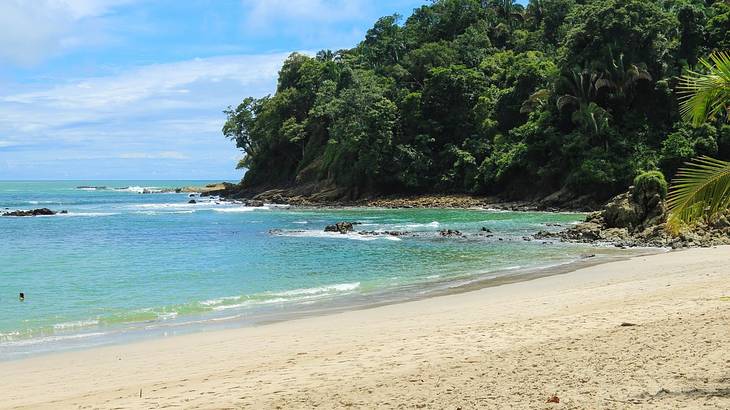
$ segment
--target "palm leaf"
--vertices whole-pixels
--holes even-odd
[[[710,56],[709,61],[705,59],[700,59],[700,63],[707,70],[707,74],[689,71],[687,75],[681,77],[679,82],[680,106],[680,113],[684,119],[696,126],[700,125],[708,119],[712,120],[718,117],[724,111],[727,116],[730,109],[730,52],[716,52]]]
[[[676,233],[683,224],[691,225],[701,221],[709,222],[730,207],[730,162],[723,161],[704,156],[694,160],[679,170],[675,177],[667,198],[667,206],[669,211],[668,228]]]

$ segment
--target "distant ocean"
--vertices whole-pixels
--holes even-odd
[[[470,282],[518,274],[526,270],[569,263],[588,253],[603,257],[629,254],[622,249],[522,239],[540,230],[558,230],[580,220],[583,215],[567,213],[521,213],[492,210],[380,209],[305,209],[271,205],[256,208],[174,193],[141,194],[145,190],[206,184],[213,181],[108,181],[0,182],[0,210],[47,208],[69,214],[42,217],[0,218],[3,240],[0,246],[0,360],[40,353],[100,345],[128,340],[264,322],[336,308],[343,309],[377,303],[415,298]],[[340,221],[359,221],[358,231],[409,231],[415,235],[402,237],[325,233],[324,226]],[[462,238],[443,238],[438,232],[444,229],[459,230],[467,235]],[[25,302],[18,301],[18,292],[25,292]]]

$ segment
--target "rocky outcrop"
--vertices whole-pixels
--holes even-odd
[[[25,210],[18,210],[4,213],[0,216],[9,217],[22,217],[43,216],[48,216],[57,214],[58,213],[47,208],[39,208],[41,209]],[[61,211],[62,214],[68,213],[65,211]]]
[[[325,227],[325,232],[338,232],[341,234],[345,234],[354,231],[354,227],[352,222],[339,222],[333,225],[329,225]]]
[[[724,216],[711,225],[700,225],[684,229],[677,235],[672,235],[666,228],[666,209],[661,190],[657,187],[644,185],[641,189],[632,186],[627,193],[616,196],[606,204],[603,210],[589,214],[584,222],[568,229],[557,233],[545,231],[538,232],[535,237],[539,239],[559,239],[564,241],[589,243],[596,242],[612,243],[621,247],[638,247],[642,246],[678,248],[700,246],[710,246],[730,244],[730,220]]]

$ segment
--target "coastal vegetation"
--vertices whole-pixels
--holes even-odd
[[[711,223],[730,208],[730,162],[702,156],[678,171],[668,202],[670,213],[668,220],[669,229],[677,233],[682,224],[693,224],[699,222]],[[684,94],[681,104],[681,112],[685,120],[692,122],[696,126],[701,126],[708,121],[719,119],[727,122],[730,117],[730,52],[719,52],[710,56],[710,61],[700,59],[707,73],[691,72],[682,78],[680,87]]]
[[[699,116],[700,110],[688,111],[680,105],[683,73],[704,73],[708,68],[702,57],[730,48],[730,5],[726,1],[664,0],[652,2],[633,0],[532,0],[525,6],[506,0],[438,0],[417,9],[406,20],[397,15],[380,18],[355,48],[335,51],[323,50],[313,56],[293,53],[281,68],[275,94],[261,98],[245,98],[240,105],[226,109],[227,120],[222,130],[245,154],[239,165],[247,170],[240,188],[253,191],[271,188],[309,187],[310,191],[329,189],[336,196],[356,198],[368,195],[427,193],[497,194],[508,199],[532,199],[559,193],[561,198],[589,197],[601,202],[624,190],[644,171],[658,171],[670,177],[690,159],[705,155],[724,160],[730,159],[730,127],[715,106],[707,105],[707,121],[684,122],[681,115]]]

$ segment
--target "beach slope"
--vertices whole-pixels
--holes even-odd
[[[589,267],[561,275],[423,300],[247,328],[181,336],[1,363],[0,408],[100,407],[105,408],[278,408],[547,408],[730,408],[730,246],[660,254]],[[546,403],[555,394],[561,403]]]

